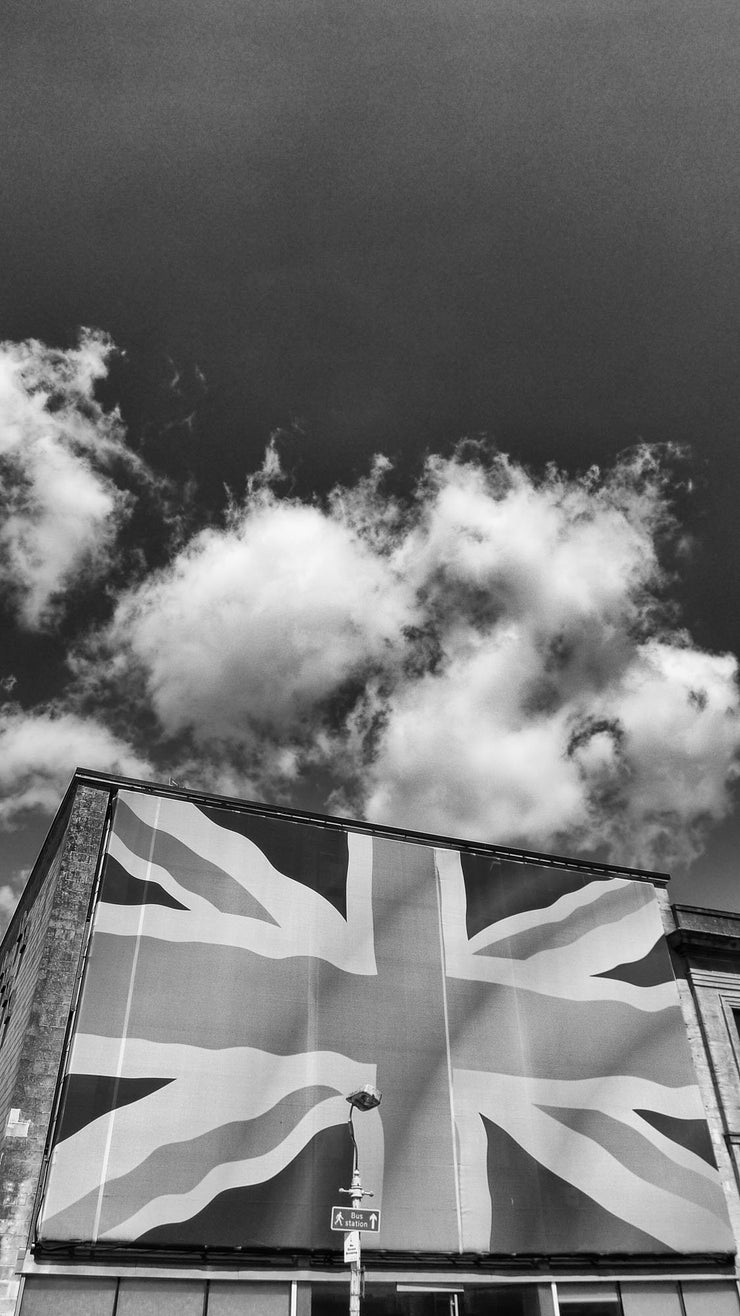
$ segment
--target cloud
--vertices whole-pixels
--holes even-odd
[[[51,349],[37,341],[0,343],[0,558],[5,587],[21,625],[33,631],[49,625],[58,613],[63,593],[80,582],[100,575],[109,566],[117,534],[131,507],[131,497],[122,486],[123,472],[145,482],[151,478],[138,458],[125,445],[124,428],[117,411],[106,411],[94,398],[96,383],[107,375],[107,363],[114,346],[105,335],[84,330],[76,348],[65,351]]]
[[[4,928],[17,903],[18,891],[19,886],[22,879],[19,880],[14,887],[6,883],[0,886],[0,930]]]
[[[729,811],[728,787],[737,775],[740,723],[735,658],[702,653],[672,624],[658,548],[676,529],[669,514],[665,476],[655,455],[641,448],[604,476],[595,470],[576,480],[552,470],[538,479],[500,456],[486,469],[479,460],[431,461],[417,521],[403,546],[432,620],[439,653],[434,669],[403,675],[381,699],[356,714],[359,731],[375,730],[362,782],[364,810],[371,818],[534,848],[602,852],[618,862],[647,866],[685,865],[699,852],[706,827]]]
[[[670,453],[637,448],[610,469],[571,476],[553,467],[537,474],[479,443],[463,443],[451,457],[428,456],[415,486],[404,495],[389,493],[391,463],[378,456],[368,477],[307,503],[289,493],[274,440],[241,503],[231,498],[221,521],[186,535],[182,521],[167,563],[113,597],[113,615],[69,656],[72,679],[64,698],[26,713],[13,702],[0,707],[0,824],[9,826],[31,810],[53,810],[76,764],[139,777],[172,775],[190,786],[349,812],[381,822],[535,849],[594,853],[642,866],[686,865],[699,853],[707,828],[727,814],[740,750],[740,709],[735,658],[700,651],[675,621],[667,559],[685,548],[673,514]],[[102,334],[84,333],[75,349],[60,353],[35,342],[0,345],[0,546],[11,600],[27,630],[49,626],[70,589],[111,569],[119,552],[118,534],[133,505],[131,486],[157,488],[155,477],[127,447],[121,418],[94,399],[113,345]],[[165,498],[157,503],[166,542],[173,525]]]
[[[508,636],[488,637],[454,655],[439,673],[401,684],[380,709],[382,727],[366,772],[364,809],[371,818],[530,848],[598,852],[618,862],[657,867],[687,864],[700,851],[705,828],[729,811],[728,786],[735,778],[740,735],[734,657],[709,655],[659,642],[636,646],[610,679],[576,690],[570,677],[553,684],[539,651],[514,627]],[[532,693],[543,679],[549,687],[546,700],[532,702]]]
[[[20,895],[29,875],[25,870],[15,875],[11,884],[5,883],[0,886],[0,938],[4,935],[5,931],[17,904]]]
[[[16,824],[22,814],[35,810],[42,810],[50,814],[55,810],[76,766],[142,778],[152,777],[151,763],[95,719],[51,708],[26,712],[13,704],[0,708],[0,826],[8,827]]]
[[[681,538],[670,511],[670,478],[659,454],[638,448],[610,470],[571,477],[553,468],[537,476],[504,456],[468,443],[450,458],[429,457],[415,489],[404,499],[383,491],[389,462],[379,458],[370,477],[311,504],[278,494],[281,474],[273,445],[242,506],[232,506],[222,525],[198,532],[165,567],[122,596],[95,660],[100,667],[106,652],[121,680],[145,694],[164,734],[187,741],[191,780],[198,759],[268,798],[312,792],[312,807],[333,806],[383,822],[520,846],[593,852],[642,866],[686,864],[698,853],[706,827],[726,814],[740,746],[740,715],[735,658],[701,652],[673,620],[665,555]]]
[[[290,499],[282,501],[260,483],[241,509],[232,509],[225,528],[201,530],[170,565],[120,600],[109,634],[111,648],[128,652],[134,665],[143,671],[154,710],[168,735],[190,728],[198,741],[238,744],[267,738],[281,754],[287,741],[315,732],[317,711],[373,668],[383,667],[402,629],[415,615],[412,596],[395,577],[390,562],[340,517]]]

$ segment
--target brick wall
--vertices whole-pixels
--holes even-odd
[[[17,1264],[27,1245],[63,1047],[85,936],[91,894],[97,870],[110,792],[75,783],[54,825],[0,949],[0,1050],[0,1108],[3,1136],[0,1145],[0,1316],[11,1316],[15,1306]]]

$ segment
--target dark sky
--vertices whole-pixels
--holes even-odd
[[[137,0],[25,4],[6,0],[3,23],[5,45],[0,337],[69,347],[83,324],[108,332],[123,352],[102,392],[121,406],[131,444],[160,472],[194,477],[202,505],[221,506],[225,482],[240,491],[276,427],[294,436],[295,489],[304,497],[363,475],[375,450],[395,458],[401,480],[412,477],[425,450],[447,453],[460,436],[485,432],[516,459],[537,469],[553,459],[571,472],[604,463],[637,442],[690,444],[694,497],[682,513],[695,546],[673,591],[695,642],[706,650],[740,652],[737,515],[738,463],[738,10],[735,1],[501,0],[379,2]],[[51,695],[64,649],[56,635],[12,639],[12,671],[27,672],[25,701]],[[710,849],[702,884],[676,890],[685,899],[732,902],[738,824],[723,824]]]

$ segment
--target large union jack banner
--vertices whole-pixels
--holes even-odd
[[[338,1236],[329,1230],[331,1204],[351,1177],[345,1094],[367,1082],[383,1089],[382,1107],[355,1118],[363,1180],[383,1210],[377,1248],[428,1253],[588,1253],[730,1252],[733,1245],[651,884],[564,868],[518,864],[498,857],[123,790],[116,804],[39,1225],[39,1241],[166,1247],[336,1249]]]

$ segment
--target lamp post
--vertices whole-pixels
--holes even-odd
[[[350,1106],[348,1128],[353,1148],[353,1163],[351,1188],[338,1190],[351,1196],[353,1208],[361,1208],[364,1196],[373,1196],[372,1191],[362,1188],[358,1158],[358,1149],[353,1124],[354,1110],[366,1111],[377,1107],[380,1103],[382,1095],[379,1090],[367,1084],[348,1095],[346,1099]],[[361,1259],[360,1232],[356,1231],[356,1250],[351,1260],[349,1316],[360,1316],[361,1272]]]

